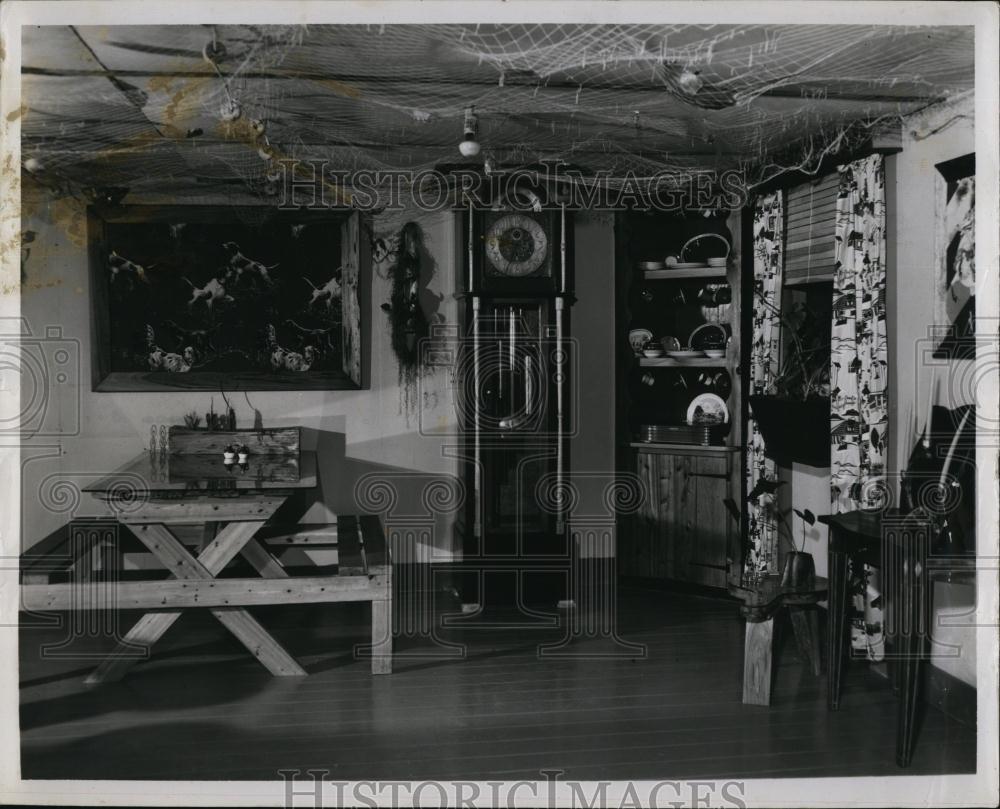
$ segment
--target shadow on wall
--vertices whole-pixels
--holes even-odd
[[[315,449],[318,463],[319,483],[316,491],[308,494],[312,501],[305,511],[306,519],[311,519],[315,509],[324,508],[331,517],[339,514],[379,514],[385,519],[429,519],[457,515],[465,502],[465,490],[460,478],[446,472],[423,470],[365,460],[347,455],[347,436],[343,433],[307,428],[302,429],[302,449]],[[396,436],[380,438],[380,442],[389,439],[405,456],[408,443],[412,442],[414,452],[420,450],[426,455],[428,438],[412,433],[406,433]],[[351,444],[352,450],[363,451],[363,445]]]

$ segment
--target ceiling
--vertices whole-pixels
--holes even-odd
[[[216,194],[261,195],[276,157],[325,162],[331,170],[374,169],[414,170],[458,162],[464,108],[475,105],[484,155],[497,167],[560,158],[594,173],[649,175],[665,169],[753,169],[775,161],[790,166],[811,158],[846,129],[894,118],[973,88],[973,31],[972,27],[548,25],[179,26],[36,27],[22,29],[22,154],[41,181],[65,186],[123,186],[136,198],[194,200]],[[239,105],[240,117],[226,122],[219,110],[232,99]]]

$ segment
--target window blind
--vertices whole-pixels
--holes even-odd
[[[794,187],[787,192],[786,213],[784,285],[796,285],[819,281],[827,281],[833,278],[835,254],[834,247],[836,204],[839,182],[839,173],[834,171],[807,183]]]

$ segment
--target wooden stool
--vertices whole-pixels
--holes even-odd
[[[742,602],[740,609],[746,621],[743,686],[743,704],[769,705],[771,694],[774,629],[774,615],[787,606],[799,649],[815,675],[821,674],[819,642],[815,610],[808,609],[826,597],[827,579],[816,577],[809,585],[796,587],[782,586],[779,576],[768,576],[756,587],[731,587],[729,592]]]

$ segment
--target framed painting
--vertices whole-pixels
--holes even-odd
[[[361,238],[360,213],[331,210],[321,212],[181,206],[132,206],[109,212],[93,207],[89,212],[92,319],[92,386],[95,391],[246,390],[360,389],[367,386],[368,341],[363,313],[369,311],[370,265],[366,240]]]
[[[975,154],[970,154],[935,165],[942,179],[940,183],[937,236],[936,307],[935,319],[941,338],[933,356],[940,359],[974,359],[976,350],[975,329]]]

